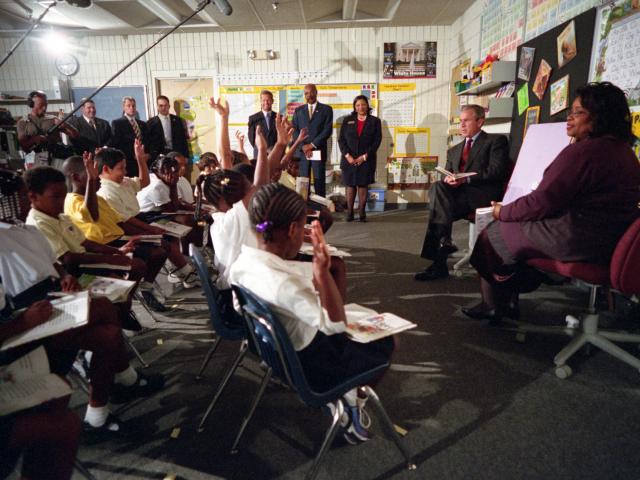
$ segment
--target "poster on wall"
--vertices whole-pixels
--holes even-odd
[[[559,67],[562,67],[577,55],[577,51],[575,29],[575,22],[572,20],[557,38],[557,55]]]
[[[566,75],[550,85],[550,95],[551,99],[550,106],[550,115],[554,115],[568,108],[569,84],[569,75]]]
[[[389,157],[387,164],[387,183],[389,189],[416,189],[425,188],[434,180],[434,170],[438,162],[438,156],[415,156],[417,157],[399,158]]]
[[[384,43],[384,55],[383,78],[388,79],[419,78],[436,78],[437,42],[418,42],[394,43]]]

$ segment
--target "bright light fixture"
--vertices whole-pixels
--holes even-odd
[[[40,40],[44,44],[44,48],[49,52],[59,54],[67,53],[70,49],[70,45],[66,36],[62,32],[54,30],[48,30]]]

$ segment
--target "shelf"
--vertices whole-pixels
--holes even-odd
[[[512,116],[513,109],[514,99],[513,97],[506,97],[504,98],[493,98],[489,99],[489,111],[486,117],[489,120],[499,120],[497,119],[511,120]]]
[[[516,66],[516,61],[499,61],[492,64],[490,71],[491,80],[475,86],[461,92],[456,93],[457,96],[477,95],[481,93],[497,89],[505,83],[515,80]],[[489,73],[484,75],[489,76]]]

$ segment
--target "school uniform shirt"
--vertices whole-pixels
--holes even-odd
[[[345,332],[345,323],[331,321],[326,310],[322,307],[319,296],[313,285],[312,276],[305,274],[305,268],[300,268],[300,262],[287,261],[271,253],[243,245],[240,255],[231,267],[229,278],[231,282],[246,288],[257,296],[271,305],[289,336],[296,351],[300,351],[309,345],[319,330],[327,335]]]
[[[250,221],[249,214],[242,200],[235,203],[231,209],[226,212],[216,212],[212,214],[213,222],[210,231],[214,249],[214,264],[219,273],[217,284],[218,289],[230,289],[230,284],[228,278],[228,270],[238,257],[242,246],[246,245],[257,248],[258,242]]]
[[[124,222],[135,216],[140,212],[140,209],[136,195],[141,189],[140,179],[137,177],[124,177],[122,183],[118,183],[107,179],[101,179],[100,184],[100,188],[97,192],[98,196],[104,198],[111,207],[119,214]]]
[[[136,194],[139,206],[141,212],[161,211],[161,206],[171,202],[170,192],[170,188],[160,179],[154,174],[150,174],[150,183]]]
[[[178,181],[177,186],[178,197],[188,204],[194,203],[194,198],[193,191],[192,187],[190,183],[186,178],[181,176]]]
[[[68,193],[65,199],[64,209],[66,214],[84,234],[86,238],[97,243],[103,244],[107,244],[121,237],[124,233],[123,229],[117,224],[122,221],[121,216],[110,206],[104,198],[97,196],[99,217],[98,220],[94,220],[84,202],[84,196],[76,193]]]
[[[36,284],[51,277],[59,278],[59,276],[53,265],[58,260],[45,236],[34,226],[21,223],[12,224],[0,222],[0,275],[6,294],[14,297]]]
[[[77,253],[86,253],[86,249],[82,245],[86,238],[82,231],[75,225],[69,217],[64,214],[60,214],[57,219],[32,208],[29,212],[26,220],[26,224],[35,226],[45,237],[54,253],[56,259],[68,252]]]

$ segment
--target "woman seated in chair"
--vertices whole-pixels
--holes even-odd
[[[331,260],[319,221],[314,221],[311,233],[314,254],[312,263],[289,261],[296,258],[305,236],[306,206],[302,197],[282,184],[270,183],[258,189],[251,199],[249,210],[251,223],[257,235],[257,248],[243,244],[241,254],[231,267],[230,282],[244,287],[273,306],[289,336],[312,389],[325,390],[358,373],[388,361],[395,345],[392,336],[365,344],[350,341],[345,334],[347,319],[342,296],[330,271]],[[343,418],[344,436],[351,443],[355,444],[369,439],[366,423],[360,420],[365,399],[358,398],[355,388],[345,395],[348,414]]]
[[[547,168],[539,185],[534,191],[504,206],[493,202],[493,215],[496,220],[481,233],[472,253],[471,263],[480,273],[482,301],[474,307],[461,310],[468,316],[475,319],[489,319],[498,324],[503,316],[517,317],[517,294],[537,288],[541,277],[523,263],[529,258],[550,258],[565,262],[579,262],[608,264],[618,241],[628,227],[640,214],[640,165],[630,146],[635,138],[632,132],[630,112],[624,92],[609,82],[587,84],[578,88],[567,121],[567,135],[573,137],[573,143],[565,148]]]

